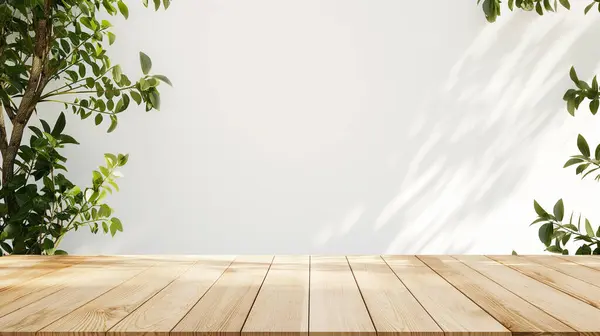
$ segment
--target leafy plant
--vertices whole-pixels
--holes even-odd
[[[57,103],[83,120],[92,117],[95,125],[107,124],[107,133],[116,130],[120,114],[128,109],[132,100],[138,105],[143,104],[146,111],[161,109],[158,87],[161,82],[172,85],[167,77],[151,73],[152,65],[150,57],[140,51],[142,76],[133,83],[120,67],[112,64],[105,47],[113,44],[116,38],[110,22],[101,18],[103,12],[111,16],[120,14],[127,19],[130,11],[122,0],[6,0],[0,2],[0,153],[2,157],[2,177],[0,211],[0,253],[63,253],[56,249],[65,233],[85,225],[97,233],[101,225],[103,230],[112,234],[122,230],[121,222],[112,216],[112,209],[102,202],[106,192],[118,189],[114,180],[118,175],[116,168],[125,165],[127,155],[106,155],[106,165],[93,172],[92,186],[82,189],[75,186],[64,176],[66,158],[58,153],[64,145],[78,143],[71,137],[63,133],[66,122],[65,114],[61,114],[52,130],[44,120],[40,120],[41,128],[29,125],[33,114],[40,115],[43,103]],[[152,0],[154,9],[169,8],[170,0]],[[22,140],[27,126],[32,132],[29,145],[23,145]],[[147,7],[149,0],[142,0],[142,4]],[[13,126],[7,128],[7,121]]]
[[[540,225],[538,232],[539,239],[546,247],[546,251],[563,254],[570,254],[566,246],[570,242],[580,244],[574,254],[600,254],[600,226],[595,230],[588,218],[583,218],[581,214],[578,215],[577,226],[573,220],[574,212],[570,216],[567,223],[564,219],[564,207],[563,200],[559,199],[554,206],[552,213],[548,212],[534,200],[534,209],[538,216],[531,225],[536,224]],[[588,106],[592,115],[597,115],[600,103],[600,93],[598,81],[595,75],[590,83],[580,79],[574,67],[570,67],[569,76],[575,86],[564,93],[563,100],[567,103],[567,112],[574,117],[576,112],[584,101],[589,100]],[[564,168],[575,166],[575,174],[580,175],[584,178],[600,169],[600,143],[592,153],[589,144],[582,134],[578,134],[577,139],[577,146],[579,154],[574,155],[564,164]],[[514,7],[527,11],[535,10],[540,16],[547,12],[554,12],[558,10],[558,2],[566,9],[570,9],[570,4],[568,0],[555,1],[552,3],[548,0],[508,0],[508,8],[512,11]],[[486,19],[493,23],[500,14],[501,0],[484,0],[482,5]],[[593,0],[584,10],[585,15],[596,5],[600,12],[600,0]],[[600,172],[593,178],[600,182]]]

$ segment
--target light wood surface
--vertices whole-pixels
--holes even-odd
[[[576,335],[577,332],[493,281],[457,260],[449,256],[420,256],[418,257],[437,273],[511,331],[513,335],[531,335],[549,333],[557,335]]]
[[[310,271],[309,256],[276,256],[242,330],[242,335],[290,335],[306,335],[308,331],[308,312]]]
[[[515,335],[600,336],[600,257],[593,256],[271,256],[54,256],[12,256],[0,258],[0,336],[235,336],[355,336],[502,336]]]
[[[551,315],[570,327],[579,332],[591,335],[600,335],[598,327],[600,324],[600,310],[563,292],[546,285],[511,268],[505,265],[483,256],[462,256],[454,256],[464,263],[500,285]],[[520,258],[516,256],[511,256],[517,261]]]
[[[310,333],[333,335],[359,334],[375,335],[375,330],[367,309],[346,258],[342,256],[312,256],[311,260],[310,287]]]
[[[458,334],[501,335],[506,336],[511,332],[449,283],[442,278],[415,256],[385,256],[384,258],[396,274],[437,323],[446,334]]]
[[[419,334],[424,336],[431,335],[443,335],[443,331],[397,277],[380,256],[349,256],[348,259],[357,282],[371,316],[374,325],[378,334],[403,335]]]
[[[172,333],[187,335],[239,335],[250,310],[254,302],[271,264],[274,256],[243,256],[236,259],[204,296],[173,329]]]

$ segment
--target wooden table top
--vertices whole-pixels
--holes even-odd
[[[0,335],[138,335],[197,334],[224,335],[255,334],[295,336],[309,333],[342,336],[358,333],[368,335],[382,334],[431,336],[436,335],[480,335],[541,334],[600,335],[600,257],[591,256],[238,256],[12,256],[0,258]]]

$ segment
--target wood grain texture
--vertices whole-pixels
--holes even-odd
[[[308,334],[309,271],[309,256],[276,256],[268,273],[242,330],[242,336],[256,335],[261,336],[299,336]]]
[[[38,334],[42,336],[73,335],[83,333],[87,335],[103,335],[109,329],[174,280],[182,273],[192,266],[193,262],[188,259],[174,258],[168,261],[160,261],[154,265],[87,303],[69,313],[41,330]]]
[[[579,256],[559,256],[559,258],[576,263],[583,266],[597,270],[600,270],[600,257],[596,256],[586,256],[583,255]]]
[[[13,256],[0,258],[0,280],[6,285],[0,292],[0,336],[213,336],[368,336],[509,336],[600,336],[600,256],[401,256],[237,256],[155,256]]]
[[[571,296],[537,281],[507,266],[483,256],[467,256],[462,255],[454,257],[507,289],[551,315],[570,327],[581,333],[588,335],[600,335],[600,310],[581,301]]]
[[[457,260],[449,256],[419,256],[418,258],[425,263],[441,276],[473,301],[508,329],[515,335],[541,335],[545,334],[560,335],[576,335],[577,332],[526,301]]]
[[[239,256],[235,260],[204,296],[173,329],[171,334],[184,335],[239,335],[246,319],[273,259],[273,256]]]
[[[1,267],[0,265],[0,293],[15,286],[18,286],[32,279],[43,276],[61,269],[66,268],[84,261],[85,257],[64,256],[66,257],[28,258],[19,258],[25,264],[30,266],[24,267],[23,268],[21,262],[17,263],[10,263]],[[6,274],[1,275],[2,271]]]
[[[593,285],[600,287],[600,271],[589,267],[582,267],[582,265],[576,263],[556,256],[546,255],[539,255],[535,256],[523,256],[527,259],[553,269],[581,280]]]
[[[311,256],[310,291],[310,322],[309,329],[311,334],[322,335],[348,335],[353,334],[375,335],[375,330],[347,260],[345,256]]]
[[[426,336],[443,335],[443,331],[413,296],[380,256],[349,256],[348,260],[369,312],[378,335],[396,335],[400,336],[419,335]]]
[[[4,336],[11,335],[26,335],[31,336],[44,327],[106,292],[149,267],[153,261],[135,260],[122,260],[115,263],[108,261],[110,267],[101,267],[102,261],[98,262],[98,267],[79,277],[75,277],[68,283],[67,287],[0,318],[0,335]]]
[[[151,298],[108,331],[107,335],[122,336],[161,335],[166,336],[217,280],[232,262],[234,258],[229,256],[199,257],[197,262],[184,273],[157,294]]]
[[[535,262],[526,257],[502,256],[488,256],[492,259],[502,263],[534,279],[547,285],[562,291],[587,303],[600,309],[600,288],[566,274],[560,272],[556,270]],[[597,280],[600,281],[600,276]]]
[[[437,323],[447,335],[510,335],[510,331],[503,326],[497,321],[422,262],[414,256],[385,256],[384,258],[399,278]]]

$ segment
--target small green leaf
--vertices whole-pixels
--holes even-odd
[[[589,157],[590,155],[590,151],[589,146],[587,142],[584,137],[580,134],[579,133],[577,140],[577,145],[580,151],[585,157]]]
[[[115,235],[117,231],[122,232],[123,230],[122,224],[120,220],[118,218],[114,217],[111,219],[110,230],[112,236],[114,236]]]
[[[518,255],[516,251],[513,250],[511,254],[514,255]]]
[[[570,115],[574,116],[575,111],[576,107],[576,105],[575,98],[567,100],[567,110]]]
[[[543,217],[547,217],[548,215],[548,213],[540,206],[536,200],[534,200],[534,209],[538,216]]]
[[[558,221],[562,221],[564,216],[564,207],[563,200],[561,199],[559,199],[554,206],[553,211],[554,215]]]
[[[119,10],[125,19],[127,19],[129,14],[128,8],[127,7],[123,1],[119,0],[117,4]]]
[[[589,167],[590,163],[586,163],[579,165],[576,169],[576,175],[578,175],[582,173],[586,169]]]
[[[549,246],[551,242],[554,229],[553,228],[553,224],[549,223],[547,223],[540,226],[538,233],[540,241],[546,246]]]
[[[120,82],[121,80],[122,70],[120,66],[118,65],[114,66],[112,69],[113,80],[114,78],[115,82]]]
[[[598,108],[600,104],[599,100],[595,99],[591,101],[590,101],[589,105],[591,113],[594,115],[597,113],[598,109]]]
[[[562,253],[563,251],[563,249],[558,246],[554,245],[547,247],[546,251],[553,253]]]
[[[68,255],[68,253],[66,251],[62,250],[55,250],[54,253],[54,255]]]
[[[163,0],[163,5],[165,9],[165,10],[169,8],[170,4],[170,0]]]
[[[543,11],[542,6],[540,2],[539,1],[536,5],[536,11],[539,15],[543,15],[544,14]]]
[[[150,92],[149,97],[150,103],[151,103],[153,108],[157,110],[160,110],[160,96],[159,92],[154,89]]]
[[[140,61],[141,67],[143,74],[147,75],[150,71],[151,70],[152,64],[150,57],[145,54],[146,53],[141,52],[139,53],[140,57]]]
[[[594,6],[595,2],[595,1],[589,4],[589,5],[585,7],[584,12],[584,14],[587,14],[592,7]]]
[[[595,235],[592,227],[591,224],[587,218],[585,221],[585,228],[587,236],[591,237],[591,238],[595,237]]]
[[[66,125],[66,120],[65,115],[62,111],[61,113],[57,119],[57,120],[53,129],[51,133],[54,137],[56,137],[61,134],[61,133],[64,129]]]
[[[100,125],[102,123],[103,119],[103,118],[102,114],[97,114],[95,118],[95,123],[96,125]]]
[[[567,161],[563,167],[564,168],[580,163],[585,161],[584,160],[579,158],[572,158]],[[599,147],[600,149],[600,144]]]
[[[559,0],[560,4],[565,8],[568,10],[570,10],[570,4],[568,0]]]
[[[110,116],[111,123],[107,131],[107,133],[109,133],[113,132],[116,128],[118,124],[118,119],[113,115]]]
[[[171,86],[173,86],[171,82],[166,76],[162,75],[154,75],[153,77]]]
[[[158,10],[160,7],[161,1],[159,0],[154,0],[155,10]]]
[[[124,154],[126,155],[120,154],[118,156],[117,162],[118,166],[123,166],[128,162],[129,154]]]
[[[569,73],[571,80],[576,84],[580,83],[579,82],[579,80],[577,76],[576,71],[573,66],[572,66]]]
[[[582,245],[576,252],[575,254],[578,255],[590,255],[592,252],[590,247],[586,245]]]
[[[110,45],[111,45],[115,42],[116,36],[114,33],[110,32],[107,33],[109,44]]]
[[[133,99],[137,104],[138,106],[141,102],[141,96],[138,92],[134,91],[130,91],[130,94]]]

